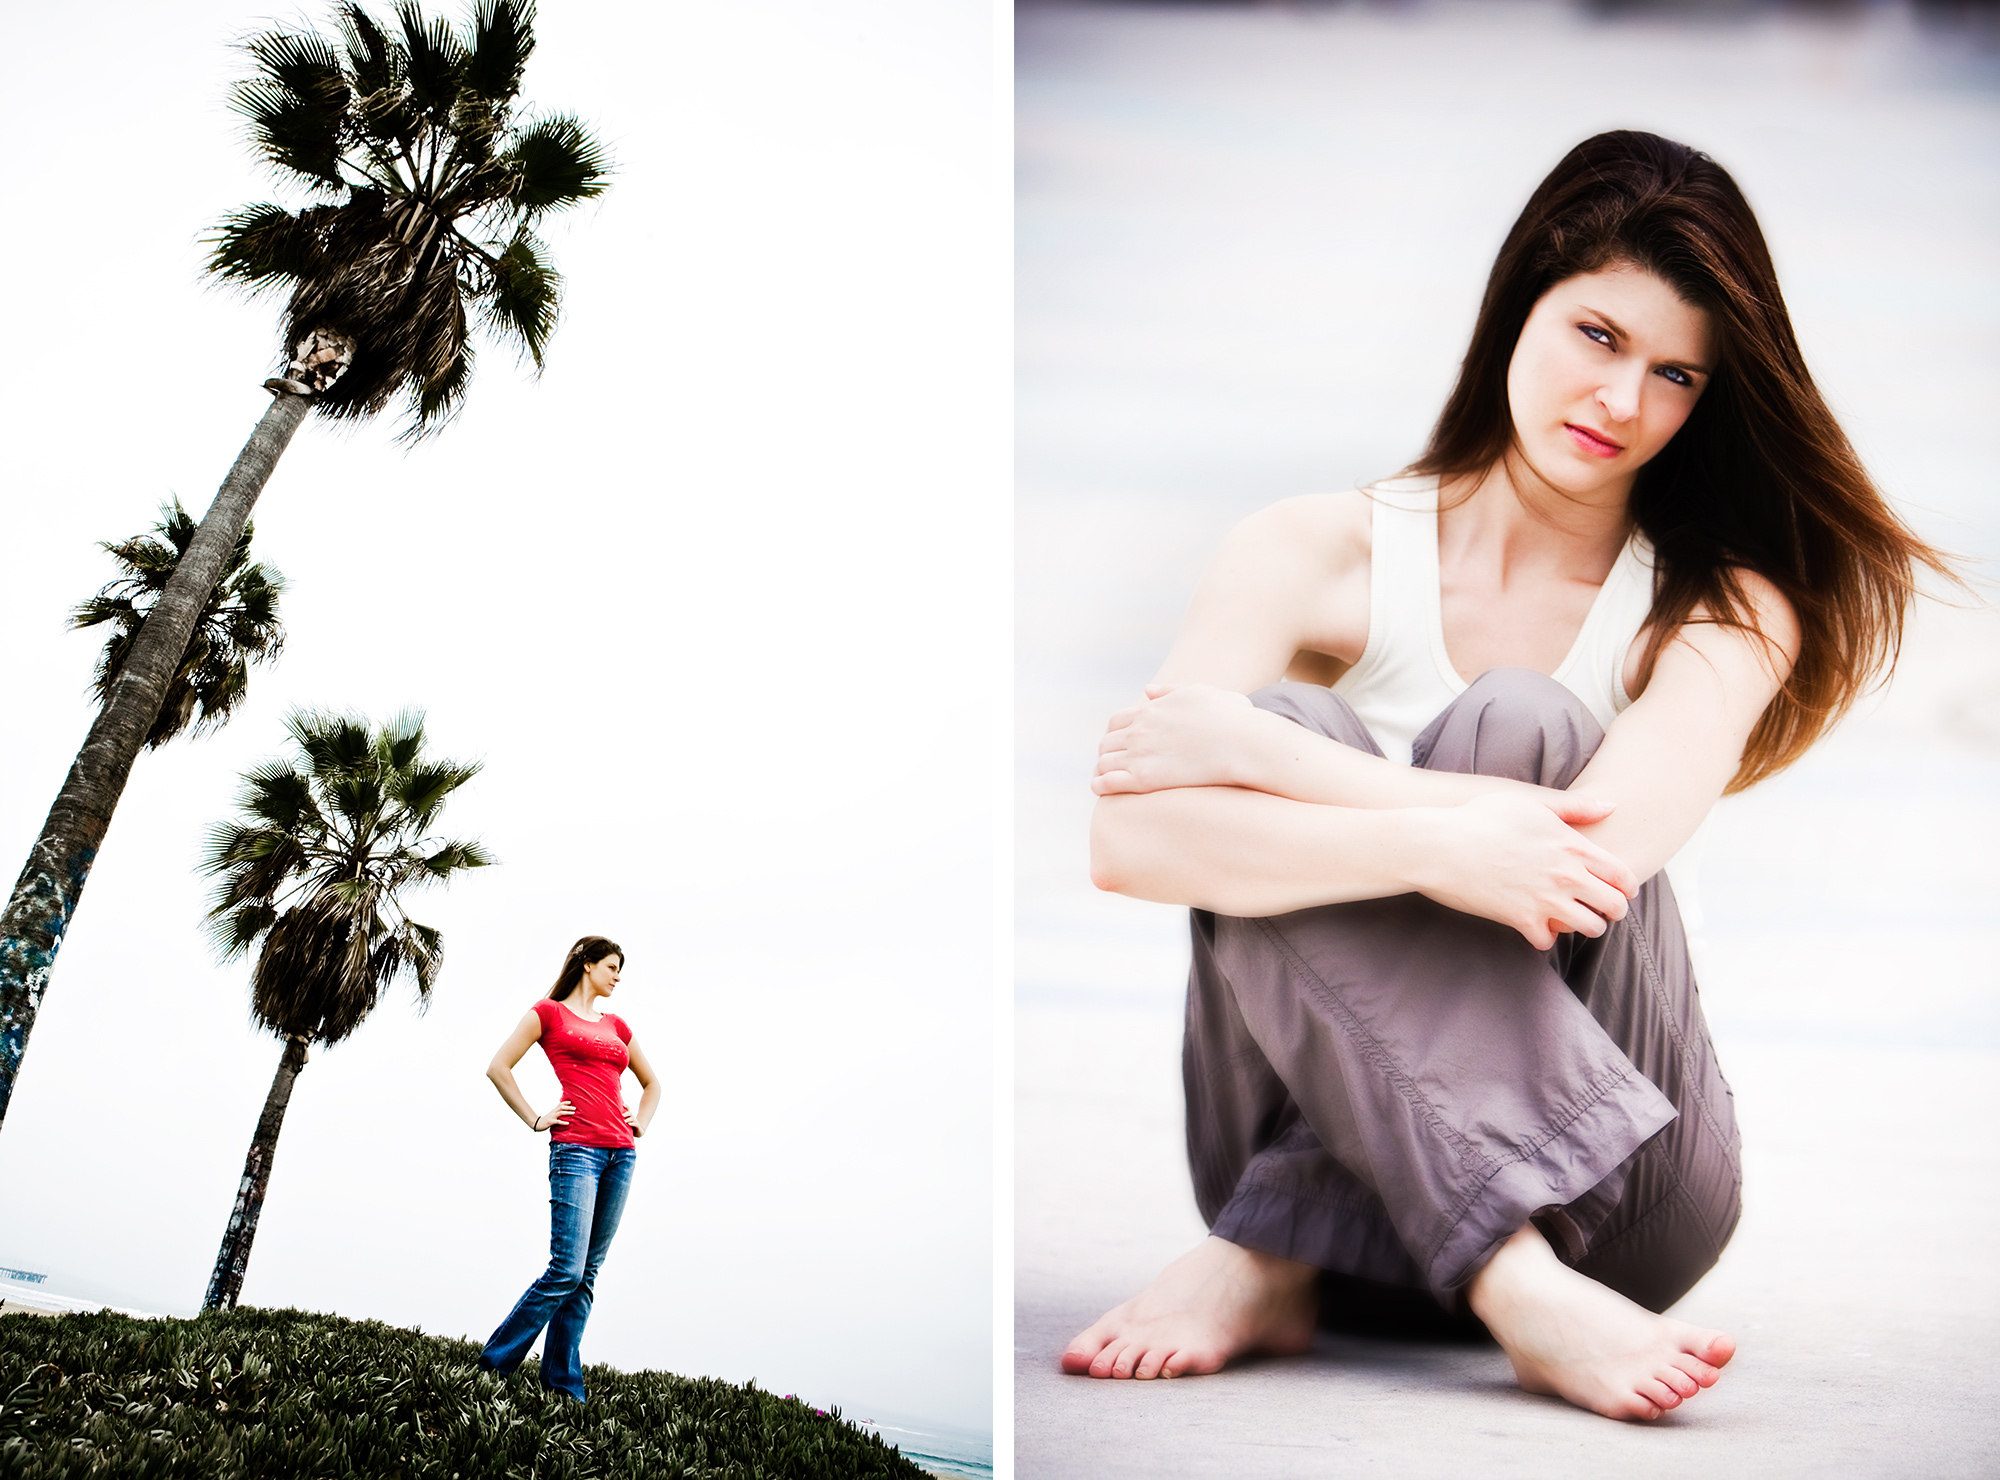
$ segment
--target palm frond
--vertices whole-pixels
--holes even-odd
[[[573,115],[559,114],[536,120],[521,129],[501,158],[515,169],[517,182],[508,199],[516,208],[531,216],[572,205],[599,195],[609,186],[610,160],[604,148]]]
[[[289,832],[312,826],[324,826],[324,821],[308,776],[300,773],[288,762],[274,760],[260,765],[244,775],[245,786],[238,803],[240,809],[269,827]]]
[[[351,960],[357,930],[349,914],[317,896],[280,914],[268,931],[252,973],[252,1017],[274,1033],[302,1035],[325,1043],[336,1043],[351,1033],[378,1001],[382,985],[365,971],[367,945],[364,931],[360,943],[363,971],[353,971]]]
[[[404,708],[383,726],[376,743],[376,755],[383,766],[393,772],[401,772],[416,764],[426,744],[424,729],[425,714],[420,708]],[[400,782],[391,781],[390,793],[401,800]]]
[[[452,792],[479,774],[482,768],[479,763],[464,764],[441,761],[411,765],[401,770],[391,785],[391,795],[412,814],[419,828],[427,827],[434,814]]]
[[[462,71],[464,86],[483,100],[496,104],[509,103],[518,93],[526,64],[534,48],[532,0],[480,0],[472,20],[472,43]]]
[[[308,759],[315,780],[325,785],[336,784],[366,765],[372,749],[372,740],[366,722],[352,715],[312,711],[296,711],[287,718],[287,729]]]
[[[275,204],[264,203],[244,208],[225,218],[208,239],[212,244],[205,270],[225,280],[245,285],[254,292],[311,278],[323,262],[316,210],[296,215]]]
[[[448,122],[460,91],[460,73],[465,60],[465,49],[446,21],[425,19],[416,0],[398,0],[395,10],[401,29],[405,63],[405,78],[413,104],[436,125]]]
[[[343,189],[346,183],[340,172],[343,126],[351,97],[335,46],[315,32],[272,31],[248,39],[242,48],[257,62],[261,75],[234,88],[231,106],[249,120],[252,141],[270,163],[316,190]]]
[[[472,374],[475,353],[469,339],[460,349],[457,359],[440,375],[420,382],[413,399],[413,414],[410,423],[399,436],[399,440],[415,442],[435,433],[451,421],[462,407]]]
[[[270,81],[301,99],[316,102],[337,112],[346,106],[349,94],[339,52],[331,42],[316,32],[272,31],[253,36],[243,43],[243,50],[253,58]]]
[[[266,902],[250,902],[221,914],[211,915],[207,928],[210,939],[221,960],[226,962],[245,954],[256,941],[271,929],[277,918],[277,911]]]
[[[247,693],[249,664],[272,659],[283,647],[283,633],[276,607],[285,582],[277,571],[248,562],[254,528],[247,523],[202,609],[144,743],[155,749],[184,732],[210,732],[226,723]],[[154,534],[101,545],[122,566],[124,574],[73,610],[68,621],[74,629],[110,624],[114,629],[98,658],[91,689],[99,704],[107,702],[144,622],[167,587],[193,537],[195,522],[176,498],[163,506]]]
[[[74,609],[67,621],[71,629],[83,629],[113,621],[136,628],[141,618],[131,598],[102,592],[89,598]]]
[[[477,765],[424,760],[423,715],[410,709],[378,730],[356,716],[297,710],[286,719],[300,761],[271,761],[247,774],[239,818],[214,827],[201,868],[218,881],[209,919],[210,935],[225,955],[242,953],[261,940],[252,974],[252,1017],[274,1031],[332,1044],[353,1031],[378,1002],[387,984],[403,974],[415,978],[420,1005],[432,988],[443,954],[437,931],[407,920],[400,893],[494,861],[480,844],[460,841],[422,842],[422,819],[407,799],[414,798],[434,815],[447,793],[478,770]],[[269,814],[290,810],[293,826],[273,826]],[[399,805],[384,811],[383,797],[395,797]]]
[[[440,252],[420,280],[416,295],[412,371],[427,383],[447,374],[458,359],[469,334],[463,299],[463,287],[456,262]]]
[[[431,987],[442,964],[444,947],[441,933],[435,929],[415,922],[406,922],[405,931],[407,942],[405,952],[417,963],[417,978],[420,1011],[427,1008]]]
[[[418,124],[417,115],[409,108],[406,93],[407,54],[357,3],[339,7],[340,27],[356,95],[352,104],[355,132],[365,140],[403,152],[414,141]]]
[[[384,800],[380,785],[374,776],[365,772],[349,772],[329,779],[321,789],[337,814],[357,827],[364,825],[380,814]]]
[[[561,280],[550,262],[545,248],[523,225],[492,268],[492,286],[486,299],[484,321],[495,333],[518,342],[539,373],[544,364],[544,348],[558,318]]]
[[[420,861],[425,872],[441,880],[463,869],[491,866],[498,861],[482,845],[469,841],[446,842]]]
[[[436,930],[407,921],[402,928],[385,933],[375,945],[370,960],[370,970],[386,983],[407,972],[414,978],[419,1012],[427,1009],[433,982],[442,963],[442,938]]]
[[[369,418],[400,399],[410,411],[402,436],[415,441],[447,425],[464,401],[475,361],[474,329],[515,341],[538,370],[556,321],[560,282],[544,246],[522,232],[504,249],[509,232],[543,214],[602,193],[610,171],[606,151],[574,116],[558,114],[516,121],[523,70],[535,47],[533,0],[475,0],[463,26],[427,18],[418,0],[394,0],[392,21],[377,20],[359,2],[338,5],[331,37],[279,28],[244,43],[256,72],[232,94],[263,157],[281,177],[317,189],[327,200],[295,213],[274,204],[250,206],[223,220],[210,235],[208,270],[226,282],[252,291],[290,286],[282,348],[327,331],[356,345],[343,375],[313,395],[314,411],[331,418]]]

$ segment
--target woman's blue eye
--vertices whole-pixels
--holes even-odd
[[[1596,342],[1610,347],[1614,342],[1609,332],[1597,326],[1589,324],[1578,325],[1582,332]]]
[[[1692,376],[1687,372],[1676,367],[1661,367],[1659,373],[1669,379],[1671,383],[1690,389],[1694,384]]]

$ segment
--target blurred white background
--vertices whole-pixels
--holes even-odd
[[[289,578],[287,649],[225,732],[141,756],[59,961],[0,1142],[0,1264],[51,1274],[47,1288],[175,1313],[199,1304],[280,1045],[247,1026],[247,966],[216,967],[198,930],[208,898],[192,868],[245,768],[278,752],[287,708],[426,709],[436,753],[486,763],[444,814],[444,832],[483,838],[503,863],[412,905],[445,932],[448,960],[426,1017],[399,987],[351,1041],[313,1059],[297,1084],[242,1298],[485,1338],[547,1258],[545,1141],[527,1134],[482,1077],[487,1060],[582,933],[609,933],[630,952],[617,1004],[665,1078],[665,1094],[584,1343],[585,1360],[747,1379],[864,1417],[886,1412],[990,1432],[993,873],[1007,703],[1005,28],[985,0],[746,0],[661,6],[546,0],[524,98],[584,115],[615,153],[613,189],[551,230],[568,297],[540,383],[489,352],[460,422],[412,451],[393,443],[394,424],[303,428],[257,507],[255,553]],[[216,0],[120,4],[10,8],[0,27],[0,87],[12,206],[0,256],[15,319],[0,376],[8,518],[0,616],[11,695],[0,732],[0,856],[12,880],[90,722],[85,689],[98,639],[63,631],[65,613],[113,573],[95,542],[140,533],[170,493],[200,512],[268,400],[279,305],[241,303],[200,281],[201,235],[227,210],[271,195],[225,102],[245,64],[228,43],[273,17]],[[523,1085],[551,1102],[555,1080],[532,1052]]]

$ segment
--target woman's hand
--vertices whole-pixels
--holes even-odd
[[[567,1124],[569,1117],[573,1115],[575,1108],[573,1104],[565,1099],[561,1101],[551,1110],[538,1114],[531,1124],[531,1129],[537,1132],[549,1131]]]
[[[1246,696],[1206,684],[1147,685],[1145,702],[1112,715],[1102,739],[1092,789],[1096,794],[1141,793],[1172,788],[1244,784],[1245,764],[1262,733],[1261,716]]]
[[[1539,789],[1496,793],[1449,808],[1412,810],[1407,816],[1427,835],[1419,836],[1411,881],[1419,892],[1453,909],[1491,919],[1518,930],[1537,951],[1551,949],[1559,933],[1573,931],[1596,938],[1625,915],[1628,897],[1636,895],[1640,881],[1618,858],[1574,830],[1604,819],[1613,809],[1610,803],[1583,795]]]
[[[624,1118],[634,1137],[638,1138],[643,1136],[645,1132],[645,1127],[638,1118],[634,1106],[620,1102]]]

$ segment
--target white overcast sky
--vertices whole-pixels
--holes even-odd
[[[426,709],[436,752],[486,764],[445,812],[445,832],[482,838],[504,863],[411,903],[447,936],[447,962],[426,1017],[400,987],[350,1042],[313,1058],[296,1089],[242,1298],[484,1337],[543,1266],[548,1242],[544,1151],[483,1080],[485,1062],[582,933],[612,934],[630,953],[617,1004],[665,1078],[665,1095],[585,1341],[585,1359],[711,1375],[981,1431],[991,1426],[994,885],[1008,688],[1005,96],[996,79],[1006,20],[987,0],[544,0],[525,97],[584,115],[616,154],[615,188],[550,232],[569,289],[541,381],[488,353],[461,421],[415,451],[393,442],[394,423],[302,429],[256,509],[256,554],[288,577],[288,647],[226,731],[140,758],[61,956],[0,1141],[0,1264],[50,1272],[50,1287],[171,1313],[199,1304],[279,1044],[247,1023],[247,966],[214,964],[199,929],[207,891],[192,869],[242,770],[279,752],[288,708]],[[96,542],[141,532],[170,494],[201,511],[266,403],[277,311],[203,286],[200,237],[225,211],[272,194],[224,103],[242,33],[301,12],[218,0],[86,7],[10,6],[0,26],[0,114],[9,143],[9,228],[0,242],[14,325],[0,371],[8,545],[0,615],[10,694],[0,735],[0,864],[11,881],[91,719],[85,691],[97,642],[62,619],[112,573]],[[553,1100],[554,1079],[535,1053],[522,1074],[532,1099]]]

